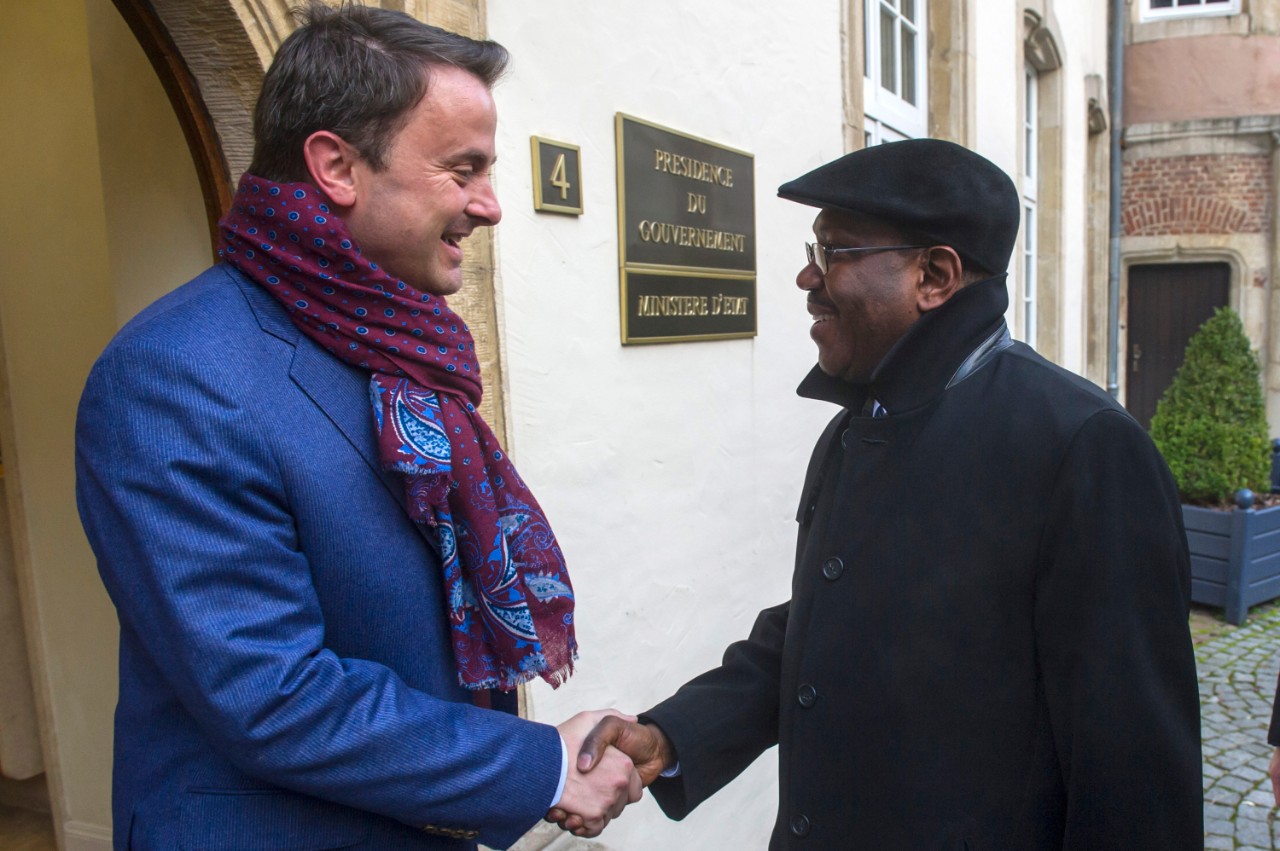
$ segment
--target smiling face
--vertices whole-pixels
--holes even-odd
[[[490,182],[490,170],[495,159],[496,108],[490,92],[481,79],[452,66],[433,66],[426,96],[410,111],[407,123],[397,134],[388,151],[384,170],[373,170],[363,158],[353,166],[357,200],[345,214],[346,223],[367,258],[420,291],[439,296],[451,295],[461,289],[462,240],[478,227],[495,225],[502,215]]]
[[[918,293],[924,276],[919,249],[862,254],[832,254],[825,276],[814,263],[806,265],[797,276],[797,285],[808,294],[808,309],[814,321],[810,333],[818,348],[818,365],[826,374],[852,382],[865,382],[896,341],[921,317]],[[907,242],[895,228],[868,217],[825,209],[815,220],[813,230],[818,243],[834,248],[897,245]]]

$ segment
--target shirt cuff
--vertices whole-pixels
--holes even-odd
[[[556,807],[560,802],[566,784],[569,765],[569,761],[567,745],[562,736],[560,738],[562,758],[561,770],[557,788],[553,800],[548,809]]]
[[[678,760],[673,766],[660,772],[659,777],[664,778],[673,778],[681,775],[681,767]]]

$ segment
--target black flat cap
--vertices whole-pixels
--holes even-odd
[[[1019,227],[1021,207],[1018,191],[1006,173],[989,160],[957,144],[937,139],[911,139],[870,147],[843,156],[779,187],[779,197],[817,207],[852,212],[870,216],[955,249],[964,260],[996,275],[1007,270]]]

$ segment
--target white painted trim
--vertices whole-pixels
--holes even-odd
[[[886,139],[878,132],[871,131],[871,144],[878,144],[883,141],[926,136],[928,123],[929,53],[929,33],[927,17],[927,0],[917,0],[915,21],[902,17],[915,32],[917,38],[915,64],[916,93],[917,101],[914,105],[882,85],[880,73],[880,12],[881,0],[864,0],[864,112],[868,122],[874,120],[883,125],[883,130],[891,130],[893,135]],[[900,31],[895,31],[895,49],[900,63],[902,59],[902,47],[899,39]]]
[[[1225,3],[1219,3],[1207,4],[1202,0],[1196,6],[1174,6],[1166,8],[1152,8],[1150,0],[1142,0],[1140,7],[1140,20],[1144,22],[1158,20],[1180,19],[1198,17],[1222,17],[1239,14],[1241,10],[1240,0],[1229,0]]]
[[[112,832],[110,828],[74,821],[64,822],[64,851],[112,851]]]

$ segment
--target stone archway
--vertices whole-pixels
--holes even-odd
[[[164,85],[184,131],[202,183],[212,242],[216,245],[216,220],[228,209],[236,182],[252,161],[252,113],[262,79],[275,51],[296,25],[287,0],[113,0],[143,46]],[[486,389],[481,411],[501,441],[506,442],[500,349],[494,287],[494,254],[491,233],[482,229],[469,239],[465,249],[462,292],[450,299],[451,306],[465,319],[474,337]],[[418,20],[475,38],[485,38],[486,27],[483,0],[366,0],[368,5],[403,11]]]
[[[196,3],[189,0],[113,0],[146,53],[166,91],[186,137],[201,183],[211,227],[230,204],[233,177],[246,169],[252,153],[252,108],[261,81],[263,66],[241,18],[229,4]]]

